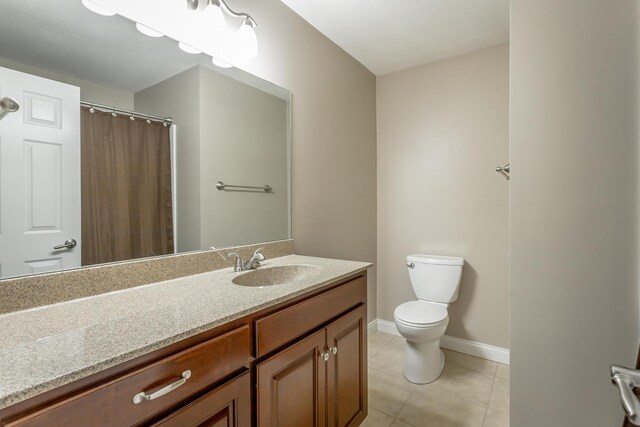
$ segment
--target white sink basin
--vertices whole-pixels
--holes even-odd
[[[300,280],[310,278],[320,273],[322,267],[311,265],[299,264],[301,265],[292,265],[268,267],[262,267],[236,276],[232,281],[236,285],[256,287],[261,287],[279,285],[290,283]]]

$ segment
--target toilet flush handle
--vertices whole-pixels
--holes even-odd
[[[410,263],[409,264],[408,262],[407,267],[412,269],[415,268],[415,264],[412,262]]]

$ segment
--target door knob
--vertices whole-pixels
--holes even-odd
[[[67,239],[63,245],[54,246],[54,250],[72,249],[76,247],[77,243],[78,242],[74,239]]]
[[[618,387],[620,395],[621,404],[625,412],[627,419],[634,425],[640,425],[640,401],[633,391],[633,388],[640,385],[640,371],[631,369],[616,365],[610,366],[611,382]]]
[[[14,99],[9,97],[4,97],[0,99],[0,120],[6,116],[7,114],[15,112],[19,110],[20,106],[18,102]]]

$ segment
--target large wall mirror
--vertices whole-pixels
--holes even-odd
[[[290,143],[290,92],[235,68],[218,69],[206,55],[184,53],[169,37],[152,38],[138,32],[132,22],[118,15],[107,17],[90,12],[79,0],[61,0],[53,2],[27,2],[23,0],[3,0],[0,16],[0,97],[3,101],[0,123],[0,279],[133,259],[291,238]]]

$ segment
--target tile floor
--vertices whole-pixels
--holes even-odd
[[[444,370],[440,378],[431,384],[423,385],[416,385],[409,382],[403,376],[404,344],[403,338],[377,331],[369,337],[369,415],[361,427],[400,427],[404,426],[453,427],[509,427],[509,366],[460,353],[444,350],[446,361]]]

